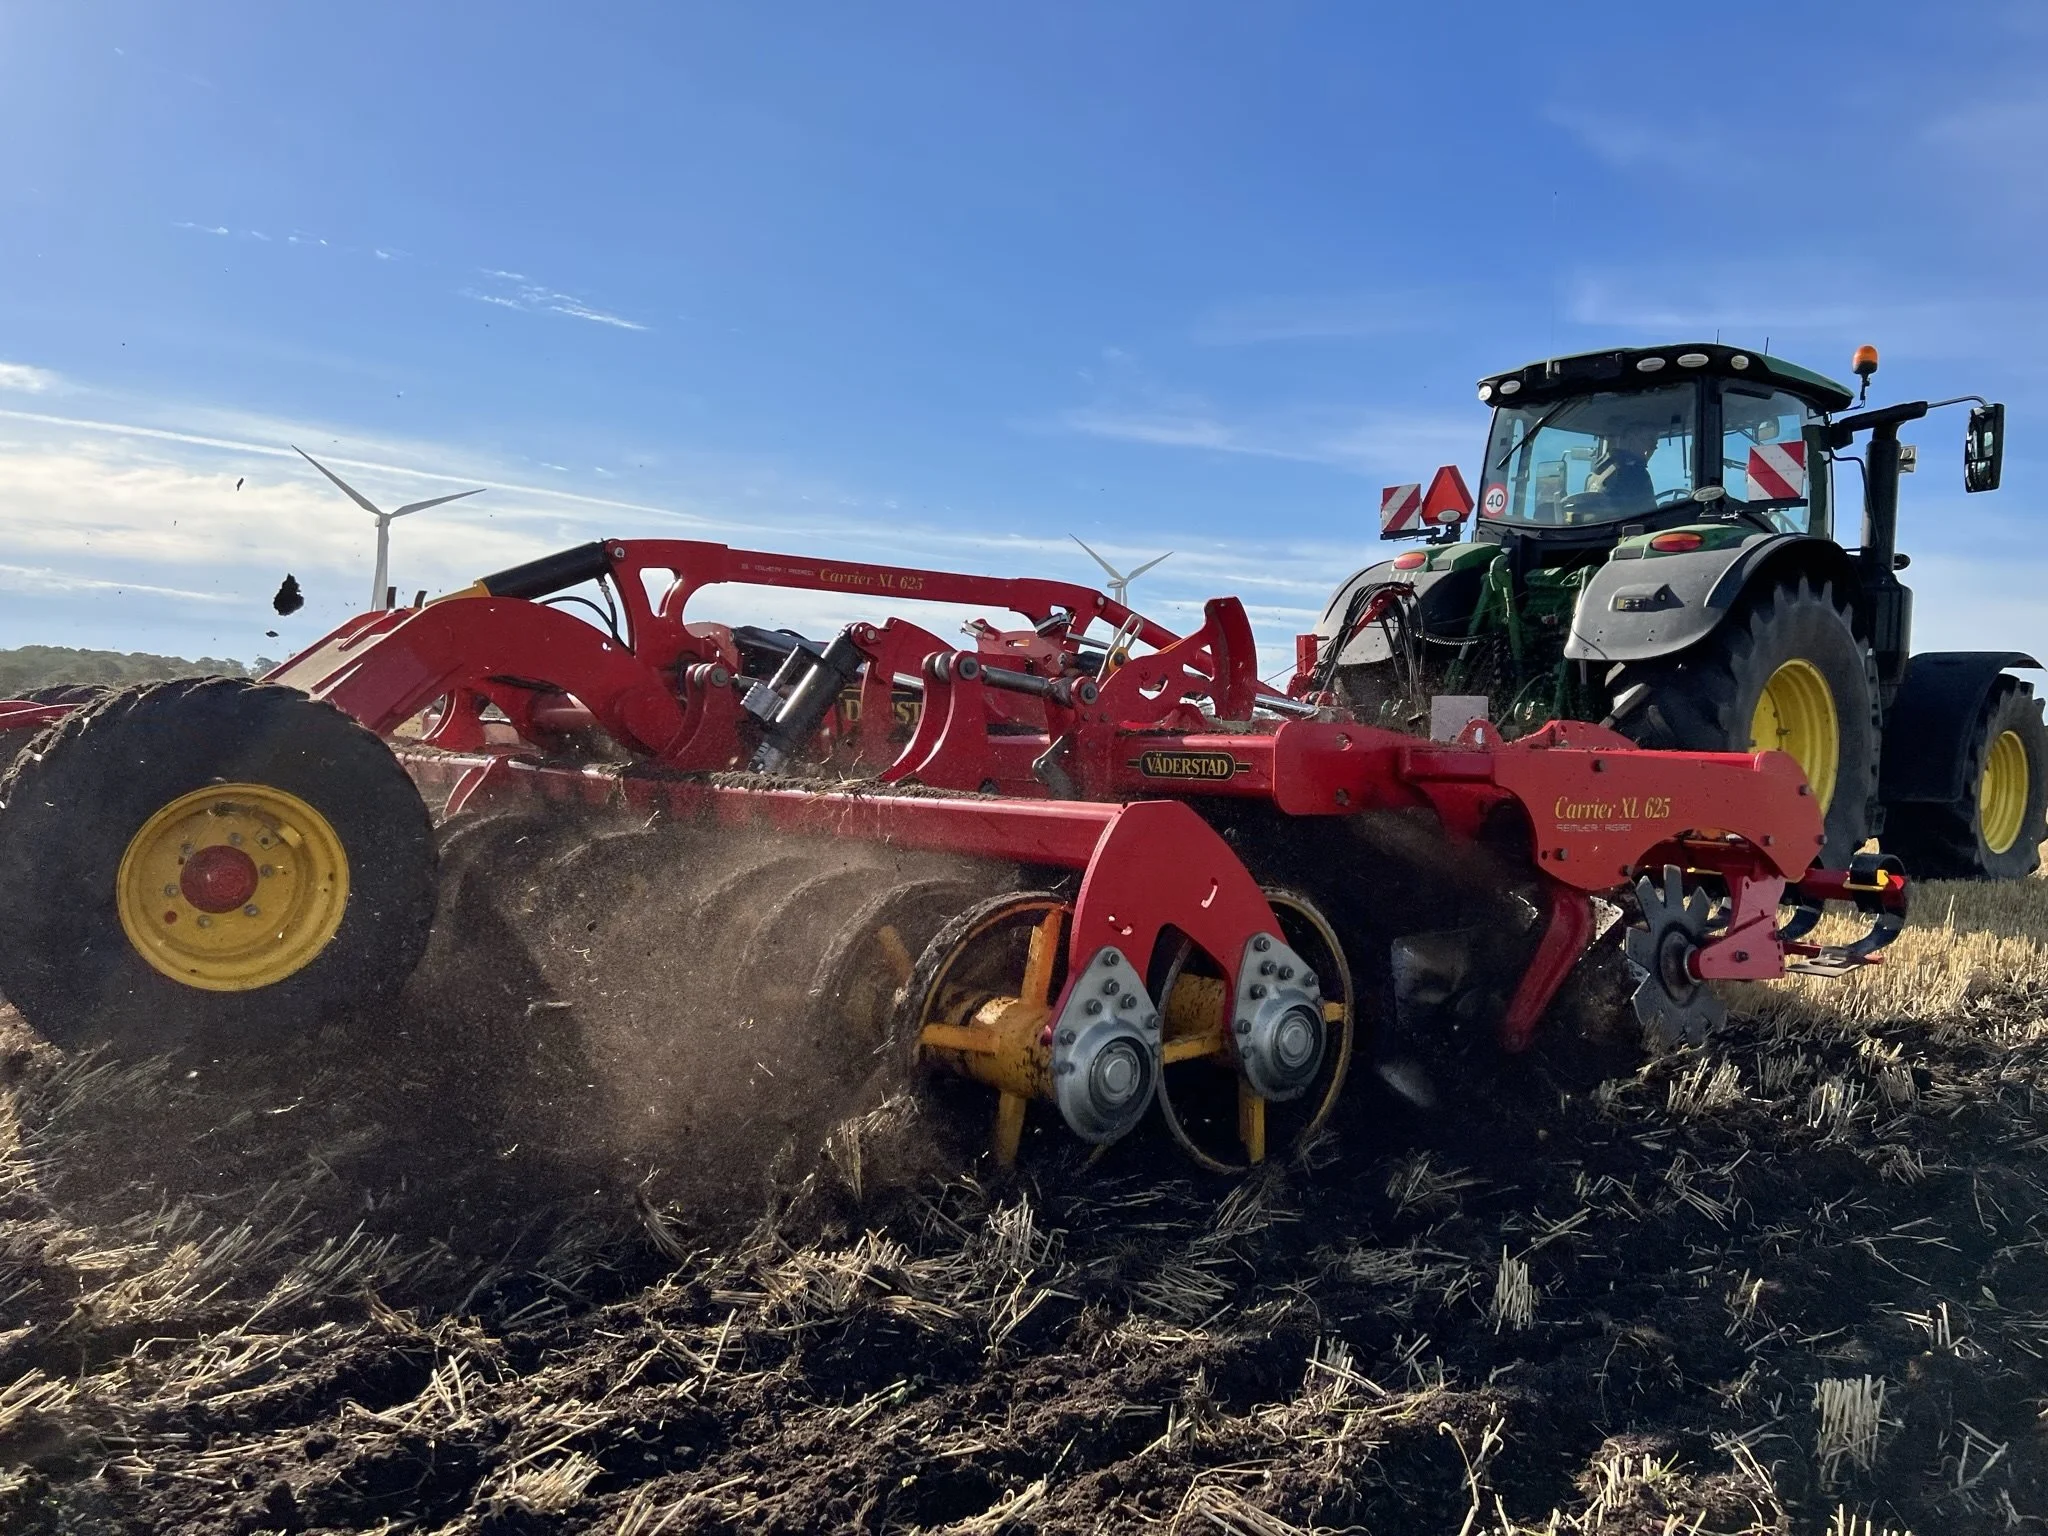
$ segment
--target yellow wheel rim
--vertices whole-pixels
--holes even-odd
[[[1781,664],[1764,684],[1753,713],[1751,751],[1774,750],[1786,752],[1797,761],[1824,812],[1829,808],[1837,783],[1840,749],[1840,728],[1831,691],[1822,673],[1810,662],[1796,658]]]
[[[1992,853],[2003,854],[2015,844],[2022,830],[2030,789],[2029,767],[2024,745],[2016,732],[2005,731],[1992,743],[1979,784],[1979,829],[1986,846]]]
[[[340,926],[349,891],[349,864],[339,837],[324,816],[298,797],[264,784],[227,783],[181,795],[158,810],[130,840],[116,875],[116,909],[131,946],[158,972],[185,985],[206,991],[239,992],[275,985],[300,971],[326,947]]]

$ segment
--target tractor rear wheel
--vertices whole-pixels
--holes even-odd
[[[222,678],[145,685],[109,694],[59,723],[0,778],[0,992],[45,1036],[66,1048],[107,1042],[126,1050],[152,1050],[245,1032],[253,1039],[278,1039],[330,1012],[387,998],[405,982],[424,949],[435,906],[435,853],[430,817],[410,779],[382,741],[341,712],[291,689]]]
[[[29,702],[46,705],[69,705],[80,706],[92,703],[114,690],[107,685],[97,684],[57,684],[32,690],[23,696]]]
[[[1749,594],[1712,635],[1677,658],[1625,666],[1612,683],[1614,696],[1622,700],[1637,684],[1648,684],[1648,697],[1623,715],[1619,728],[1646,748],[1697,751],[1783,750],[1798,761],[1823,810],[1825,839],[1819,858],[1827,867],[1844,868],[1872,831],[1877,800],[1879,757],[1878,696],[1874,660],[1825,583],[1817,590],[1804,579]]]
[[[2027,685],[2009,677],[1999,679],[1979,716],[1965,762],[1962,797],[1953,804],[1901,803],[1888,808],[1884,840],[1887,851],[1899,853],[1910,873],[1917,877],[1989,880],[2020,879],[2032,874],[2040,866],[2040,845],[2048,835],[2048,727],[2043,724],[2042,705]]]

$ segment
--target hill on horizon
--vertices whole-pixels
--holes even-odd
[[[259,656],[247,664],[231,659],[202,657],[195,660],[140,652],[121,652],[53,646],[31,645],[0,650],[0,699],[21,697],[33,690],[64,684],[97,684],[118,685],[196,676],[254,677],[276,666],[276,662]]]

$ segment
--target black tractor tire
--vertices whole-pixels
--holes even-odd
[[[38,1032],[63,1048],[105,1045],[129,1055],[195,1044],[288,1044],[311,1023],[343,1009],[376,1005],[402,987],[424,950],[435,909],[436,857],[431,819],[409,776],[380,739],[340,711],[290,688],[226,679],[187,679],[113,691],[52,727],[0,777],[0,992]],[[128,938],[116,900],[123,857],[151,818],[184,795],[235,782],[263,786],[296,798],[326,821],[346,860],[347,891],[334,932],[291,973],[247,990],[213,990],[182,983],[150,963]]]
[[[20,696],[23,702],[41,705],[66,705],[81,706],[93,702],[110,690],[104,685],[90,684],[74,685],[49,686],[29,691]],[[54,727],[38,726],[32,728],[0,731],[0,774],[19,752],[26,748],[45,731]]]
[[[45,705],[85,705],[96,701],[112,690],[107,684],[58,684],[31,690],[24,697],[29,702]]]
[[[1880,751],[1879,693],[1874,658],[1826,583],[1817,589],[1802,578],[1747,594],[1709,637],[1674,658],[1625,665],[1611,678],[1610,691],[1620,701],[1638,684],[1648,684],[1648,696],[1621,716],[1617,727],[1645,747],[1664,750],[1749,752],[1752,748],[1752,722],[1763,688],[1788,661],[1805,660],[1824,678],[1834,707],[1838,744],[1835,780],[1824,818],[1825,843],[1817,852],[1824,868],[1845,868],[1877,824]]]
[[[1966,758],[1962,796],[1953,804],[1907,802],[1888,807],[1883,843],[1887,852],[1898,853],[1911,877],[2007,881],[2031,876],[2041,865],[2041,843],[2048,838],[2048,725],[2043,724],[2043,705],[2027,683],[2001,676],[1980,712]],[[2023,754],[2026,778],[2023,810],[2017,835],[2004,849],[1995,849],[1986,835],[1981,797],[1985,774],[1998,741],[2010,732]]]

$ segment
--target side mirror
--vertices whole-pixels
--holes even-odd
[[[1999,488],[2002,468],[2004,404],[1996,403],[1974,407],[1970,415],[1964,448],[1965,482],[1967,492],[1993,491]]]

